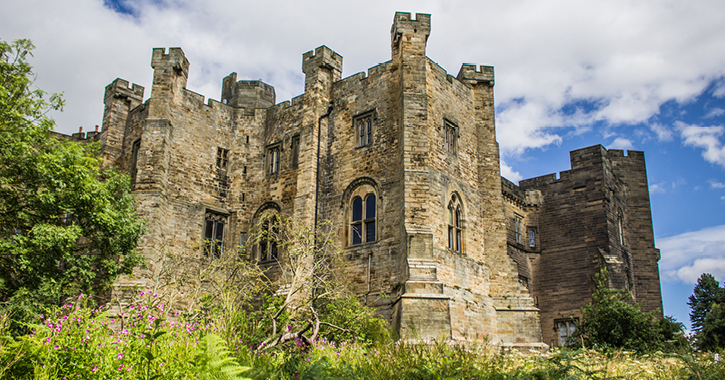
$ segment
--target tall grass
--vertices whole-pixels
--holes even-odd
[[[222,315],[224,310],[196,313],[197,318],[192,318],[165,309],[152,294],[144,292],[141,301],[124,309],[122,329],[102,308],[85,307],[86,298],[82,296],[49,315],[39,316],[31,334],[18,337],[10,337],[5,330],[8,316],[0,316],[0,379],[239,379],[245,377],[260,379],[519,379],[725,379],[725,363],[715,354],[669,354],[658,352],[643,355],[624,351],[568,350],[554,349],[542,354],[523,355],[516,351],[501,352],[496,346],[481,344],[419,343],[361,340],[334,342],[319,339],[310,347],[296,341],[266,351],[254,349],[259,345],[241,337],[250,337],[247,319]]]

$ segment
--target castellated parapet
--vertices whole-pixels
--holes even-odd
[[[273,87],[258,80],[238,80],[235,72],[223,79],[221,101],[205,101],[203,96],[186,89],[189,62],[180,48],[152,50],[154,77],[149,100],[142,102],[143,88],[118,78],[106,88],[102,138],[105,162],[130,174],[139,212],[147,221],[147,232],[140,246],[150,265],[125,282],[146,287],[159,271],[158,252],[172,251],[191,260],[238,254],[240,246],[246,246],[246,256],[273,276],[285,259],[274,260],[268,245],[255,245],[246,240],[262,214],[278,213],[308,221],[329,221],[345,254],[346,277],[364,302],[387,319],[398,336],[405,339],[487,340],[502,346],[536,349],[559,344],[562,323],[577,317],[579,308],[591,298],[590,277],[601,268],[609,268],[613,287],[630,287],[649,311],[661,303],[643,155],[631,151],[628,156],[596,146],[572,152],[572,169],[565,174],[522,181],[518,186],[500,177],[499,150],[495,135],[493,67],[464,64],[455,78],[424,54],[432,26],[430,14],[396,13],[391,31],[391,60],[346,78],[341,78],[343,56],[324,46],[303,54],[304,93],[277,105]]]

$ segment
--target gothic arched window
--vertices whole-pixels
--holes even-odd
[[[351,203],[351,213],[350,225],[351,245],[357,245],[372,242],[376,240],[376,194],[370,193],[363,196],[355,196]]]
[[[278,244],[282,220],[280,217],[278,206],[269,203],[262,206],[259,211],[255,214],[254,219],[256,220],[255,231],[253,235],[253,241],[254,245],[250,259],[254,261],[263,262],[278,261],[279,257],[279,248]]]
[[[463,210],[460,199],[456,194],[453,194],[448,206],[448,249],[458,252],[462,252],[463,242]]]

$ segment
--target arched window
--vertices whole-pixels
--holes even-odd
[[[362,196],[355,196],[351,203],[351,213],[350,225],[351,245],[357,245],[376,241],[376,195],[372,193]]]
[[[463,211],[460,199],[456,194],[453,194],[448,206],[448,249],[458,252],[463,252]]]
[[[253,261],[264,262],[277,261],[279,258],[279,246],[278,246],[280,231],[282,224],[282,220],[279,213],[279,206],[271,201],[262,205],[254,215],[255,225],[254,231],[251,235],[251,243],[253,245],[249,259]]]
[[[278,214],[270,212],[264,215],[259,225],[258,238],[258,242],[255,256],[258,261],[262,262],[278,260],[278,251],[279,251],[277,242],[278,240],[280,220]]]
[[[225,225],[227,222],[227,216],[210,210],[208,210],[205,214],[204,248],[203,253],[206,258],[218,259],[222,257],[224,246],[224,235]]]

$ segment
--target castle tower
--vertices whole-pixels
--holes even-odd
[[[130,88],[129,81],[118,78],[106,87],[104,95],[104,111],[101,137],[103,165],[106,166],[111,165],[118,166],[122,165],[119,161],[122,155],[126,123],[129,112],[141,104],[143,100],[144,91],[144,87],[134,83]]]

